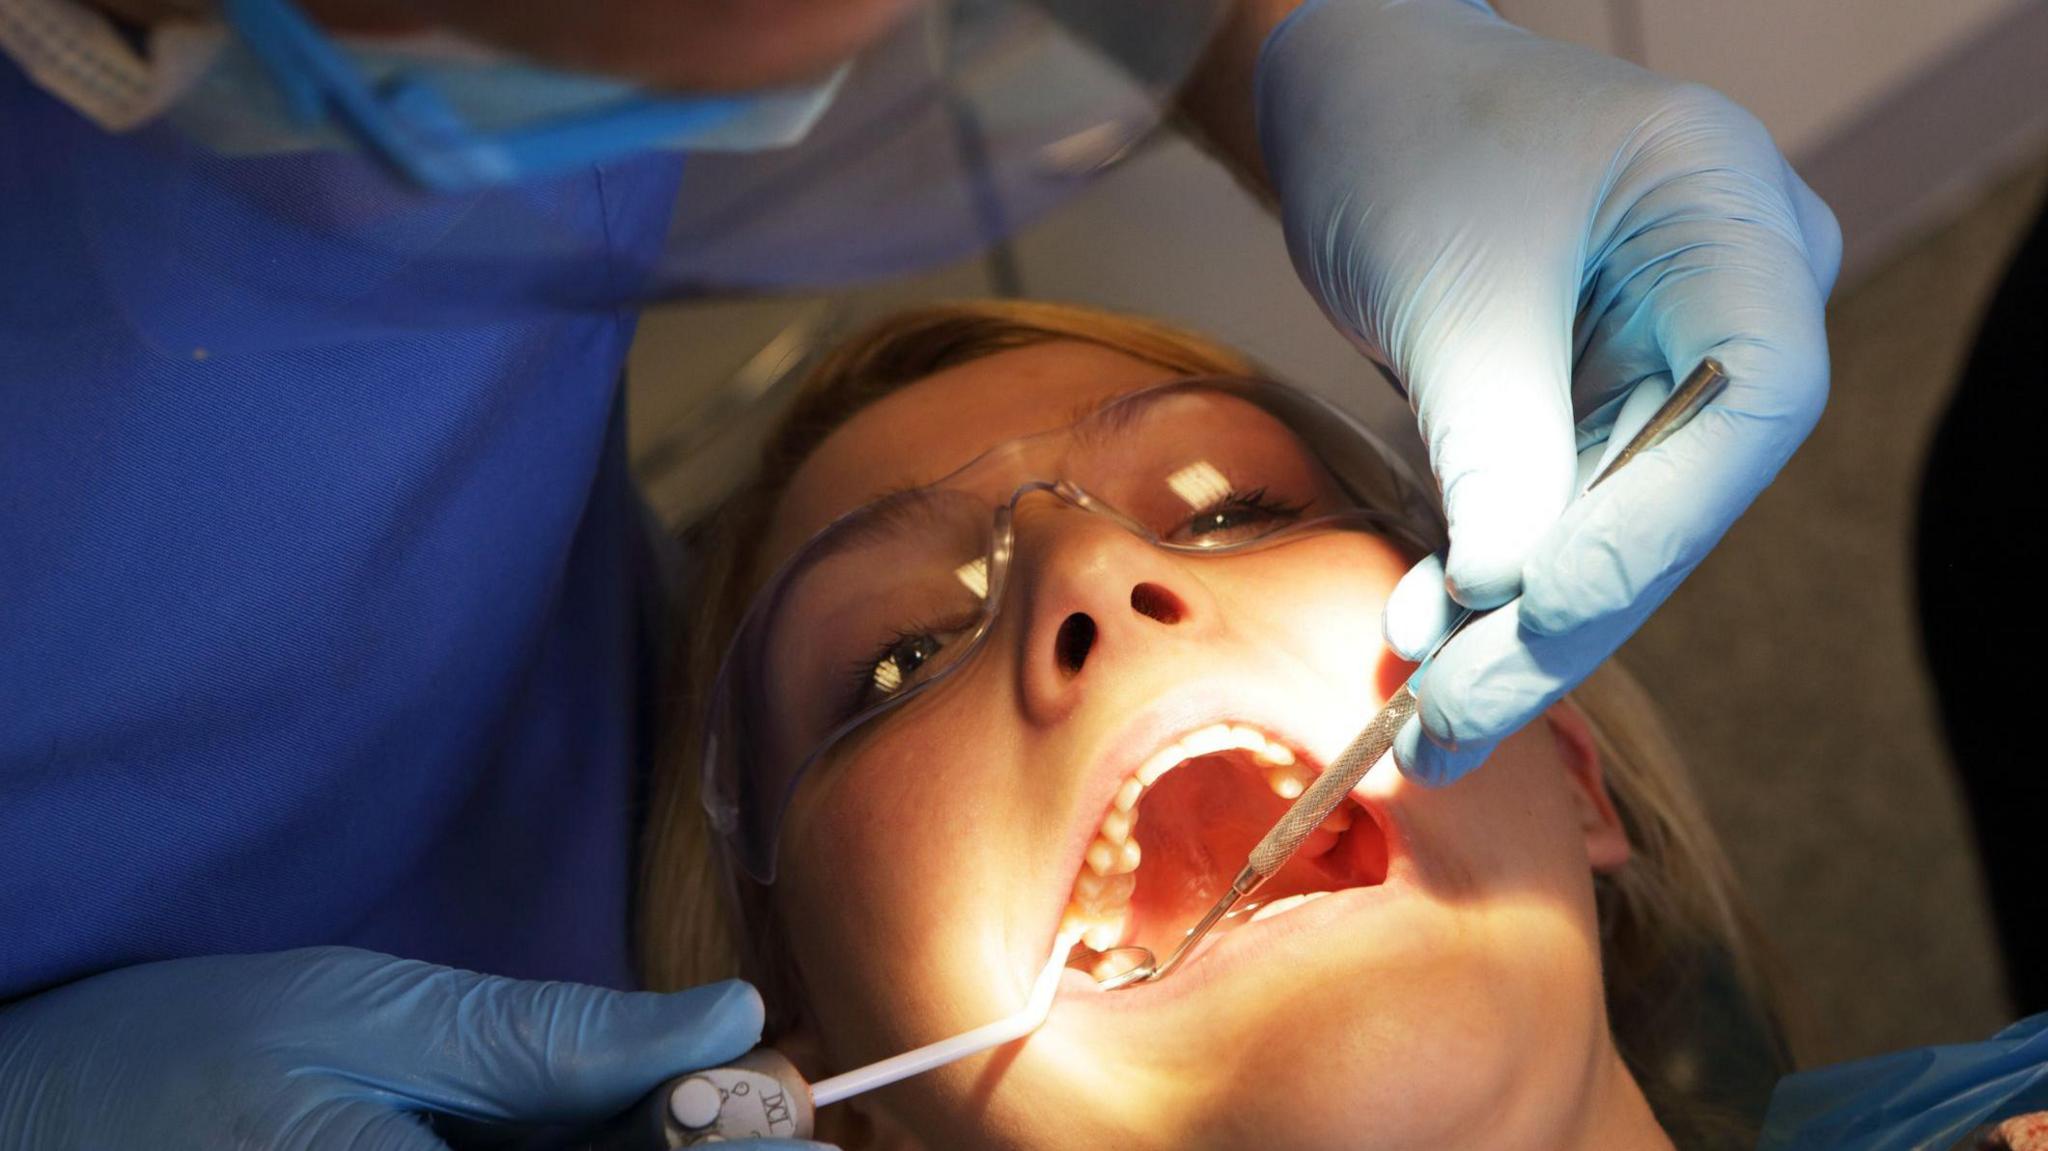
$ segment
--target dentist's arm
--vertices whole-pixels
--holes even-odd
[[[1454,780],[1603,661],[1703,558],[1809,433],[1824,405],[1829,371],[1822,310],[1840,261],[1840,236],[1831,213],[1790,168],[1756,119],[1717,93],[1523,31],[1468,0],[1243,0],[1183,98],[1184,108],[1239,171],[1277,195],[1294,265],[1335,325],[1405,386],[1444,498],[1452,535],[1447,566],[1427,562],[1409,575],[1387,607],[1388,640],[1410,656],[1427,648],[1454,599],[1474,608],[1521,601],[1469,629],[1445,649],[1421,686],[1421,712],[1395,747],[1404,772],[1431,783]],[[1731,380],[1719,399],[1664,445],[1585,499],[1574,501],[1580,450],[1597,454],[1638,385],[1667,388],[1709,355],[1725,364]],[[1654,395],[1629,409],[1647,415]]]

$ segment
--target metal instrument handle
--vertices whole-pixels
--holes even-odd
[[[1418,699],[1406,683],[1401,686],[1345,750],[1314,780],[1281,819],[1251,851],[1249,864],[1262,881],[1278,870],[1333,811],[1378,760],[1387,752],[1405,722],[1416,713]]]

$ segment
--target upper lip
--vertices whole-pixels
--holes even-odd
[[[1098,745],[1084,771],[1067,841],[1059,858],[1062,865],[1049,871],[1061,886],[1048,893],[1040,930],[1026,946],[1027,953],[1051,944],[1069,899],[1074,880],[1084,865],[1085,854],[1120,787],[1153,755],[1191,733],[1223,722],[1254,727],[1296,751],[1299,763],[1317,774],[1342,746],[1331,739],[1348,740],[1351,733],[1314,732],[1303,720],[1303,705],[1299,698],[1286,699],[1248,687],[1243,676],[1230,676],[1227,681],[1206,681],[1180,687],[1143,706]],[[1389,826],[1383,810],[1354,792],[1353,799],[1365,806],[1382,828]]]

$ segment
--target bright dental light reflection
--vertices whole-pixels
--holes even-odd
[[[1214,465],[1205,460],[1185,466],[1168,476],[1166,482],[1171,490],[1193,508],[1205,508],[1213,506],[1228,496],[1231,490],[1230,482]]]
[[[988,592],[988,562],[985,556],[959,566],[953,573],[956,579],[964,586],[979,600],[986,600]]]

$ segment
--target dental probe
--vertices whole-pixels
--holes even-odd
[[[1145,961],[1104,984],[1119,987],[1156,980],[1173,970],[1236,904],[1254,892],[1285,863],[1390,748],[1400,730],[1419,708],[1416,688],[1438,652],[1466,626],[1498,609],[1465,609],[1428,650],[1416,670],[1342,752],[1291,805],[1279,821],[1252,849],[1249,860],[1220,898],[1186,934],[1164,962],[1145,972]],[[1724,367],[1708,357],[1665,399],[1652,416],[1586,488],[1588,492],[1679,428],[1717,395],[1727,380]]]
[[[1048,1018],[1069,953],[1081,935],[1077,931],[1058,938],[1050,959],[1036,978],[1023,1008],[1011,1015],[960,1034],[812,1084],[806,1082],[788,1059],[769,1047],[759,1047],[731,1063],[672,1077],[600,1131],[568,1145],[576,1151],[661,1151],[741,1139],[807,1139],[813,1135],[816,1109],[1022,1038],[1034,1032]]]

